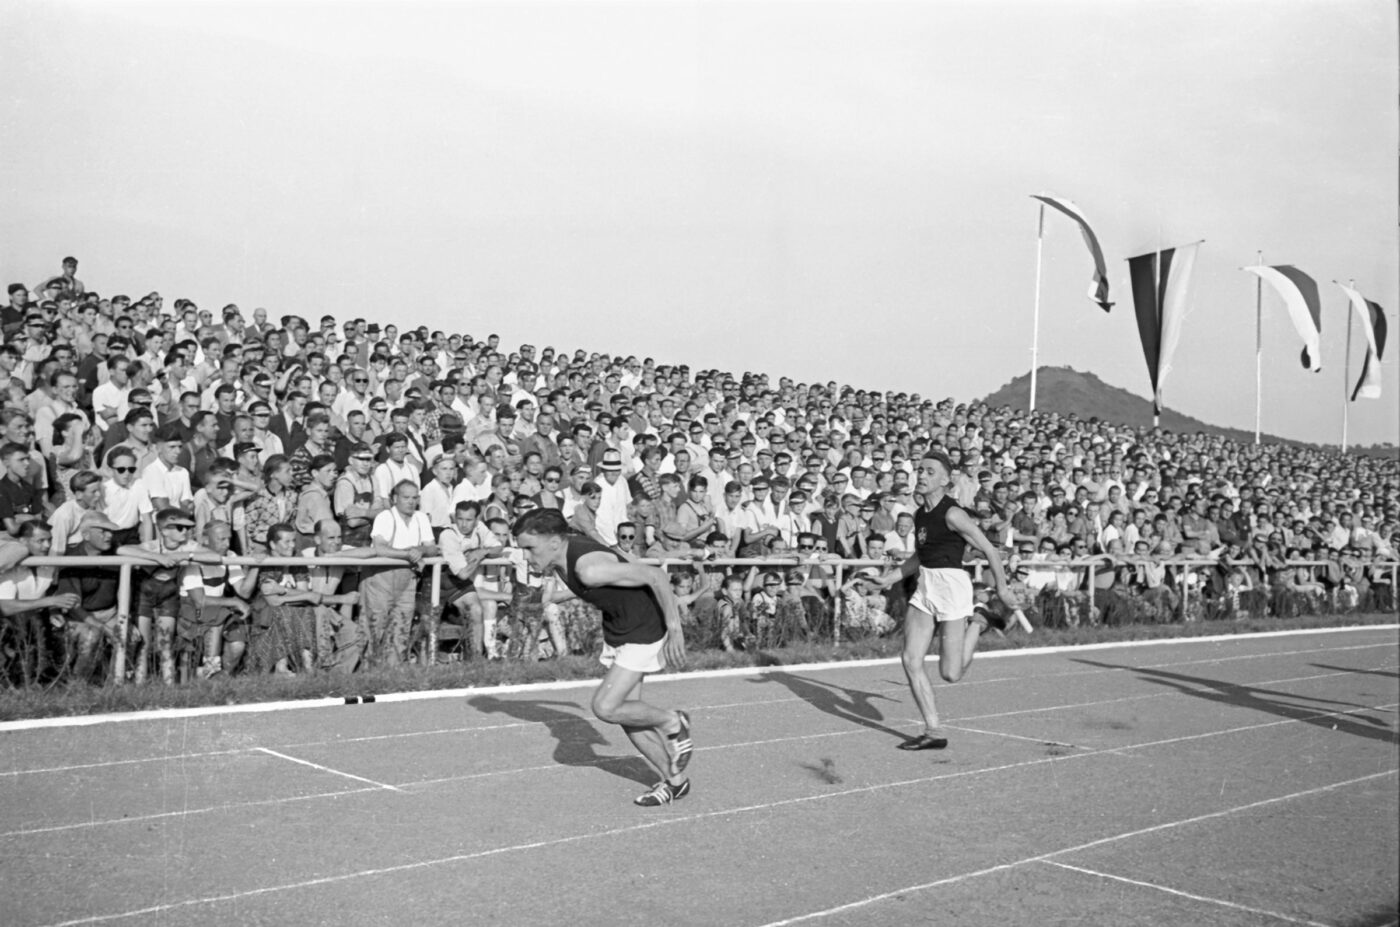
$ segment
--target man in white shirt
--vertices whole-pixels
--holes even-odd
[[[600,504],[595,514],[597,531],[607,545],[613,547],[616,543],[616,526],[628,518],[628,509],[633,501],[628,481],[622,477],[622,464],[620,451],[610,448],[604,454],[599,465],[601,479],[596,482],[601,491]]]
[[[472,500],[456,504],[452,523],[439,535],[439,545],[446,563],[442,583],[444,608],[453,607],[467,619],[472,657],[480,657],[485,651],[485,618],[488,607],[494,618],[495,602],[484,602],[473,584],[483,560],[501,555],[503,551],[494,534],[480,520],[480,505]]]
[[[453,484],[456,478],[456,462],[452,456],[442,455],[435,460],[432,467],[433,479],[422,489],[420,510],[426,515],[435,532],[441,532],[449,526],[453,519]]]
[[[142,473],[142,479],[151,503],[156,510],[168,508],[182,508],[192,512],[193,502],[189,472],[176,463],[183,444],[179,429],[173,423],[161,427],[156,433],[157,459],[146,467]]]
[[[368,661],[373,665],[394,665],[407,660],[410,627],[414,616],[418,573],[410,567],[383,567],[365,571],[361,592],[364,613],[368,616]],[[420,496],[417,480],[405,479],[392,488],[390,508],[376,516],[371,531],[372,542],[390,551],[398,551],[415,568],[425,556],[436,555],[438,551],[428,517],[417,510]]]
[[[418,485],[418,474],[408,459],[408,437],[401,433],[395,432],[387,435],[383,443],[389,457],[375,469],[372,479],[375,501],[388,501],[395,486],[404,481],[410,481]]]
[[[92,404],[96,420],[96,426],[104,431],[113,424],[122,420],[129,410],[129,396],[132,388],[128,374],[130,362],[126,357],[113,355],[107,358],[108,379],[92,392]]]

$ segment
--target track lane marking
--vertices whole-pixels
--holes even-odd
[[[54,923],[45,927],[68,927],[144,916],[195,906],[230,901],[373,876],[415,870],[518,852],[523,852],[678,825],[921,784],[1110,754],[1131,749],[1141,749],[1351,714],[1371,708],[1331,712],[1161,740],[1103,750],[1048,757],[980,769],[965,770],[705,812],[594,832],[370,869],[145,907],[130,911],[96,915]],[[974,872],[884,894],[823,911],[763,926],[776,927],[846,910],[906,892],[937,886],[1096,846],[1299,797],[1396,774],[1396,768],[1358,778],[1125,833]]]
[[[193,815],[237,810],[255,807],[331,798],[382,791],[380,786],[367,786],[362,788],[279,798],[253,800],[182,810],[89,821],[16,830],[0,833],[0,838],[19,837],[120,824],[139,823],[170,818],[181,818]]]
[[[254,751],[259,752],[334,775],[365,783],[378,788],[395,792],[403,791],[395,786],[342,771],[320,764],[263,747],[255,747]]]
[[[1176,896],[1238,910],[1308,927],[1335,927],[1327,923],[1297,918],[1277,912],[1253,907],[1226,900],[1195,894],[1155,883],[1137,880],[1121,876],[1059,862],[1047,859],[1037,861],[1042,864],[1132,885],[1152,889]]]
[[[1011,682],[1022,683],[1031,680],[1101,675],[1137,669],[1157,669],[1265,658],[1395,646],[1391,643],[1350,645],[1344,648],[1326,648],[1245,655],[1117,668],[963,681],[957,685],[960,689]],[[519,721],[492,725],[480,725],[413,731],[316,741],[301,741],[277,745],[283,749],[326,746],[400,738],[484,732],[530,727],[542,723],[534,721]],[[246,748],[173,754],[39,768],[0,771],[0,778],[104,768],[115,766],[247,753]],[[724,703],[696,707],[693,711],[710,711],[805,701],[799,696],[785,698]],[[1254,681],[1240,685],[1259,686],[1352,675],[1355,669],[1313,675]],[[1024,709],[1019,713],[1032,713],[1060,708],[1083,707],[1136,699],[1155,698],[1164,693],[1155,692],[1103,701]],[[970,716],[962,720],[979,720],[991,717],[1004,717],[1011,713],[998,713],[991,715]],[[823,664],[826,669],[837,669],[850,664]],[[903,691],[908,687],[902,685],[890,687],[890,691]],[[1391,663],[1373,669],[1395,668]],[[587,718],[580,716],[577,723],[589,722]],[[773,668],[765,667],[763,673],[773,672]],[[1023,651],[998,652],[1015,654]]]
[[[1159,832],[1338,789],[1385,777],[1396,775],[1397,769],[1385,771],[1241,805],[1234,807],[1122,833],[1073,846],[974,871],[874,895],[841,905],[765,924],[761,927],[783,927],[853,910],[907,893],[923,891],[1022,866],[1026,864],[1047,861],[1054,857],[1085,850],[1131,838]]]

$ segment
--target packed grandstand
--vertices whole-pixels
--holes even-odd
[[[1003,552],[1020,610],[988,598],[984,608],[1006,634],[1027,634],[1044,625],[1187,621],[1325,611],[1394,610],[1400,461],[1186,434],[924,396],[686,367],[645,357],[524,345],[504,350],[499,339],[361,319],[307,319],[226,305],[214,312],[185,299],[101,294],[84,286],[70,257],[58,275],[31,286],[11,283],[1,316],[0,381],[8,385],[0,418],[0,615],[0,655],[8,683],[188,681],[223,674],[347,672],[412,660],[539,659],[594,650],[600,636],[597,610],[567,596],[558,578],[534,575],[512,542],[512,521],[536,507],[559,508],[573,529],[620,553],[666,565],[692,648],[758,649],[796,640],[897,633],[909,590],[876,587],[875,572],[913,552],[913,465],[931,450],[952,458],[956,499]]]

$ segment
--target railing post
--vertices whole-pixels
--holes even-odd
[[[1183,564],[1182,571],[1178,574],[1180,582],[1181,591],[1180,602],[1180,618],[1183,624],[1188,622],[1188,602],[1190,585],[1189,581],[1191,574],[1188,566]]]
[[[438,636],[442,610],[440,604],[440,586],[442,562],[435,562],[431,566],[429,612],[427,617],[428,631],[427,646],[423,661],[425,666],[433,666],[438,648]]]
[[[843,584],[844,564],[839,561],[835,566],[835,580],[836,590],[833,603],[833,644],[839,645],[841,638],[841,622],[843,603],[842,588]]]
[[[129,633],[132,565],[124,563],[119,568],[119,581],[117,593],[117,641],[113,656],[112,677],[111,683],[118,686],[124,685],[126,677],[126,662],[127,640]]]
[[[1089,615],[1089,619],[1091,623],[1098,623],[1095,621],[1096,611],[1096,574],[1095,561],[1090,560],[1087,564],[1088,597]]]

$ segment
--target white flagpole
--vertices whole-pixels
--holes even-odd
[[[1256,397],[1255,434],[1254,445],[1259,446],[1261,438],[1262,384],[1262,278],[1256,276]],[[1262,265],[1262,251],[1258,251],[1256,264]]]
[[[1352,339],[1352,326],[1354,313],[1349,296],[1345,304],[1345,310],[1347,314],[1347,329],[1346,350],[1344,362],[1343,399],[1343,410],[1341,452],[1345,454],[1348,446],[1350,371],[1350,359]],[[1353,290],[1355,286],[1353,278],[1348,282]]]
[[[1162,328],[1161,279],[1161,238],[1159,221],[1157,249],[1153,259],[1154,286],[1153,299],[1156,306],[1156,320],[1158,331],[1158,345],[1157,376],[1159,385],[1153,398],[1153,425],[1154,429],[1158,428],[1160,423],[1159,409],[1160,405],[1160,398],[1163,391],[1161,385],[1161,340]]]
[[[1035,291],[1033,314],[1033,341],[1032,345],[1029,399],[1029,412],[1034,412],[1036,407],[1038,352],[1038,331],[1041,295],[1043,235],[1045,207],[1042,202],[1039,209],[1037,236]]]

